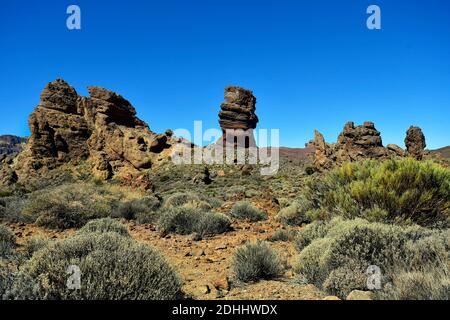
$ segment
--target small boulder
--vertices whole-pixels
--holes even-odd
[[[347,296],[346,300],[373,300],[373,292],[369,291],[354,290],[350,292],[351,293]]]

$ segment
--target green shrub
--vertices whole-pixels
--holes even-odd
[[[127,220],[138,220],[138,219],[142,221],[145,217],[149,217],[158,209],[160,205],[160,200],[152,196],[148,196],[143,198],[120,202],[112,216],[118,218],[123,218]]]
[[[325,237],[331,225],[328,221],[324,221],[318,220],[311,223],[302,229],[298,231],[295,241],[296,246],[299,251],[303,250],[307,246],[314,240],[316,239]]]
[[[77,228],[82,226],[88,221],[93,219],[105,217],[110,215],[112,210],[114,196],[108,193],[99,186],[79,183],[80,184],[70,184],[35,192],[31,194],[23,210],[24,215],[28,217],[38,225],[54,229],[60,229]]]
[[[235,203],[230,213],[233,217],[240,219],[244,219],[250,221],[250,222],[254,222],[267,219],[267,214],[261,210],[257,208],[250,203],[246,201],[240,201],[236,203]]]
[[[184,207],[194,209],[201,209],[208,210],[212,208],[210,204],[203,199],[202,199],[197,195],[193,193],[187,192],[185,193],[180,192],[173,194],[166,199],[163,206],[166,209],[178,207]]]
[[[11,222],[35,222],[29,220],[22,214],[22,210],[25,204],[25,199],[19,196],[8,196],[10,197],[0,198],[0,221]]]
[[[351,291],[356,290],[367,290],[367,276],[364,269],[361,266],[348,264],[350,265],[344,267],[340,267],[331,271],[323,283],[323,289],[330,294],[340,297],[341,299],[345,299]]]
[[[247,282],[256,281],[262,279],[272,279],[281,276],[284,270],[284,267],[276,251],[269,246],[267,242],[261,241],[249,242],[243,246],[236,248],[233,258],[233,269],[235,277],[240,281]]]
[[[6,300],[9,298],[8,295],[9,291],[10,291],[13,284],[14,279],[14,275],[16,271],[16,269],[10,262],[6,260],[0,259],[0,301],[4,299]]]
[[[77,235],[73,237],[57,241],[43,249],[36,252],[20,269],[15,279],[11,294],[15,299],[84,300],[121,300],[125,299],[136,300],[148,300],[175,299],[179,293],[181,285],[180,280],[173,268],[168,264],[163,256],[152,248],[138,243],[127,237],[122,236],[114,232],[106,233],[93,232]],[[81,289],[69,289],[67,285],[69,274],[67,274],[69,266],[77,266],[81,272]]]
[[[114,232],[120,235],[127,237],[131,237],[126,226],[119,222],[111,218],[103,218],[101,219],[93,220],[89,222],[78,231],[79,234],[97,232],[103,233],[108,232]]]
[[[0,258],[7,258],[14,254],[16,245],[16,238],[12,231],[7,227],[2,225],[0,225]]]
[[[300,201],[295,201],[288,206],[280,210],[276,216],[277,220],[279,220],[282,224],[292,226],[301,226],[302,224],[310,222],[308,218],[307,218],[305,214],[308,210],[308,203],[303,200],[298,200]]]
[[[50,240],[48,238],[41,236],[33,236],[35,237],[28,238],[25,243],[23,252],[24,256],[28,259],[31,258],[34,253],[44,248],[50,244]]]
[[[374,161],[347,163],[323,176],[308,179],[304,193],[309,205],[308,217],[312,219],[328,219],[334,216],[341,216],[347,218],[361,217],[370,221],[411,222],[426,226],[432,226],[441,224],[448,225],[450,217],[450,170],[432,162],[426,161],[418,161],[409,159],[389,160],[381,163]]]
[[[228,217],[222,214],[204,211],[202,210],[180,207],[162,210],[157,224],[158,230],[163,233],[174,233],[184,235],[196,233],[201,237],[223,233],[229,230],[231,223]]]
[[[450,300],[450,275],[449,270],[443,270],[440,268],[431,268],[426,271],[404,271],[400,270],[394,274],[392,282],[385,286],[383,290],[378,295],[380,299],[397,300]]]
[[[299,232],[296,242],[298,247],[301,251],[294,266],[294,271],[303,276],[311,283],[326,290],[331,294],[338,295],[343,298],[352,290],[361,288],[366,269],[371,265],[375,265],[381,268],[385,283],[392,281],[393,274],[399,270],[408,271],[431,267],[441,269],[448,263],[449,242],[448,237],[448,230],[434,230],[416,226],[403,227],[378,223],[372,223],[362,219],[348,220],[336,218],[327,223],[321,222],[315,222]]]
[[[289,241],[290,236],[290,232],[287,230],[281,229],[276,231],[267,239],[272,242],[281,241],[282,241],[284,242]]]

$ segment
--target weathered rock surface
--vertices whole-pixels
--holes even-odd
[[[152,132],[146,123],[137,118],[135,109],[127,100],[115,92],[99,87],[88,87],[89,97],[82,97],[64,80],[59,79],[48,84],[42,92],[39,104],[29,118],[29,124],[31,135],[23,152],[18,156],[18,160],[9,168],[15,172],[19,179],[42,174],[41,170],[50,170],[67,163],[76,165],[85,160],[92,166],[92,172],[97,178],[108,179],[116,175],[122,176],[152,167],[153,161],[166,149],[170,147],[171,140],[165,135],[158,135]]]
[[[403,157],[407,155],[403,149],[394,144],[390,144],[386,147],[383,146],[382,139],[379,131],[377,131],[373,122],[366,122],[362,125],[356,127],[353,122],[348,122],[344,127],[338,138],[337,143],[331,144],[327,143],[321,133],[316,130],[314,134],[314,140],[307,145],[314,148],[314,152],[312,159],[315,167],[319,170],[328,169],[337,164],[367,159],[385,159],[393,157]],[[424,144],[424,137],[422,145],[419,133],[415,131],[411,136],[408,141],[413,141],[408,144],[410,149],[409,154],[422,154],[423,150],[419,148]]]
[[[374,296],[373,292],[369,291],[354,290],[350,292],[346,299],[347,300],[374,300]]]
[[[224,95],[225,100],[221,105],[221,110],[219,113],[219,123],[223,133],[223,143],[230,143],[241,146],[244,142],[244,147],[256,146],[253,133],[259,120],[255,113],[256,107],[256,97],[254,96],[252,91],[236,86],[227,86]],[[238,142],[242,140],[242,144]]]
[[[419,160],[422,159],[426,145],[425,137],[421,129],[418,127],[411,126],[407,131],[405,140],[405,144],[407,152],[409,155]]]
[[[19,136],[7,135],[0,135],[0,155],[7,155],[16,154],[22,151],[23,148],[27,140],[27,138],[17,137]]]

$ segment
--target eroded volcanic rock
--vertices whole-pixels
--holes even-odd
[[[50,170],[66,163],[77,165],[83,160],[92,165],[92,171],[98,178],[107,179],[117,174],[122,175],[142,169],[150,168],[154,160],[166,149],[170,147],[170,139],[164,135],[158,135],[152,132],[146,123],[137,118],[135,109],[127,100],[115,92],[99,87],[88,87],[89,97],[82,97],[64,80],[59,79],[48,84],[42,92],[40,102],[28,119],[31,135],[23,152],[19,155],[15,165],[9,167],[18,175],[19,179],[42,174],[41,170]]]
[[[252,91],[236,86],[227,86],[224,95],[225,100],[221,105],[221,110],[219,113],[219,123],[223,133],[223,142],[236,144],[240,136],[245,142],[245,147],[256,146],[253,133],[259,120],[255,113],[256,107],[256,97],[254,96]]]
[[[377,131],[373,122],[366,122],[362,125],[356,127],[353,122],[348,122],[344,127],[338,138],[337,143],[331,144],[327,143],[321,133],[316,130],[314,135],[314,139],[309,145],[315,149],[312,159],[315,167],[319,170],[327,169],[339,164],[346,162],[356,161],[366,159],[385,159],[393,157],[401,157],[405,156],[405,151],[395,144],[390,144],[385,148],[382,143],[382,139],[379,131]]]
[[[422,159],[426,145],[425,137],[421,129],[422,128],[411,126],[407,131],[406,135],[405,142],[406,149],[408,154],[415,158],[419,160]]]
[[[219,113],[219,122],[222,129],[240,129],[244,130],[255,129],[258,122],[258,118],[255,113],[256,107],[256,99],[253,95],[252,91],[236,86],[227,86],[224,94],[225,100],[221,105],[221,110]]]

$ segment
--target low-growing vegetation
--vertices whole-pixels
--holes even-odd
[[[448,226],[450,217],[450,170],[430,161],[418,161],[409,158],[398,160],[388,160],[384,162],[368,161],[344,164],[321,177],[310,178],[303,193],[309,204],[305,214],[309,219],[329,219],[336,215],[346,218],[362,217],[370,221],[384,221],[408,223],[414,223],[426,226]]]
[[[0,225],[0,259],[2,258],[6,258],[13,254],[16,246],[16,240],[15,236],[10,229],[2,225]]]
[[[93,220],[89,222],[78,231],[78,234],[83,234],[96,232],[101,233],[110,232],[114,232],[122,236],[130,237],[127,227],[120,222],[110,218],[103,218],[101,219]]]
[[[87,232],[62,240],[57,241],[38,251],[22,266],[15,277],[14,282],[8,296],[15,299],[64,299],[77,300],[81,299],[90,300],[129,300],[159,300],[174,299],[179,296],[181,288],[181,282],[175,270],[170,266],[162,255],[153,248],[136,242],[115,232]],[[81,272],[80,287],[75,290],[67,286],[67,274],[69,266],[76,266]]]
[[[294,266],[294,270],[303,276],[310,282],[334,295],[344,298],[352,290],[367,290],[367,278],[366,271],[369,266],[376,266],[381,269],[384,283],[394,283],[399,273],[410,272],[426,272],[431,269],[446,270],[449,262],[449,248],[448,231],[434,230],[416,226],[404,227],[379,223],[372,223],[362,219],[348,220],[336,218],[327,223],[317,222],[300,231],[297,241],[297,245],[301,251]],[[417,294],[410,292],[411,297]]]
[[[229,231],[231,224],[230,218],[222,214],[206,211],[200,209],[196,209],[181,207],[177,208],[166,209],[159,211],[159,219],[157,223],[158,230],[163,233],[174,233],[184,235],[195,234],[202,238],[206,236],[211,236]]]
[[[284,270],[284,264],[281,260],[276,251],[270,247],[269,243],[262,241],[258,241],[254,242],[250,242],[236,249],[233,258],[233,272],[236,279],[242,282],[250,282],[262,279],[272,279],[281,276]]]
[[[230,213],[234,218],[240,219],[247,220],[251,222],[254,222],[267,219],[267,214],[263,211],[257,208],[250,203],[246,201],[240,201],[236,203],[235,204]]]

